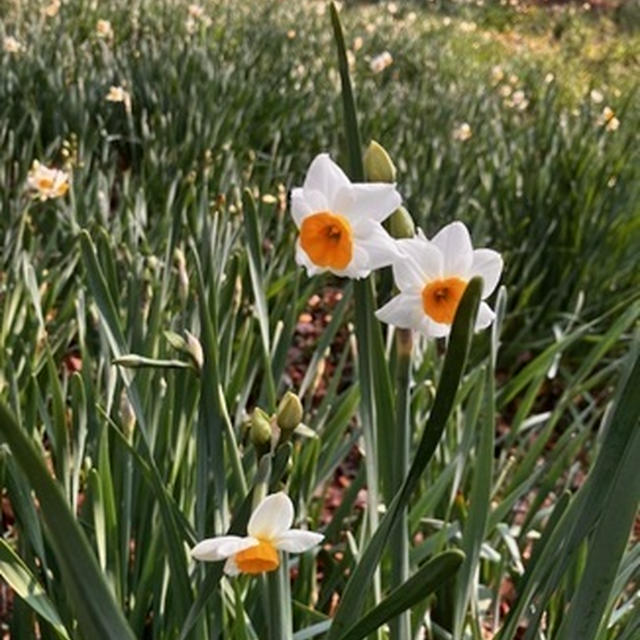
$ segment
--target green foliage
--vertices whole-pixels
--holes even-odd
[[[634,639],[639,624],[630,587],[637,578],[640,555],[627,539],[637,508],[638,425],[638,357],[640,208],[639,111],[632,68],[640,43],[632,28],[618,30],[607,15],[447,3],[426,10],[421,3],[358,4],[330,14],[323,3],[211,2],[191,17],[187,2],[69,0],[50,18],[36,2],[0,3],[0,39],[13,35],[23,47],[17,52],[0,51],[0,476],[15,518],[0,544],[0,573],[19,598],[7,623],[13,638],[52,638],[238,638],[387,637],[426,628],[431,637],[481,638],[484,631],[500,631],[500,637]],[[442,345],[416,338],[410,366],[371,314],[390,289],[387,273],[354,285],[325,277],[309,279],[294,264],[295,233],[285,197],[316,153],[329,150],[355,180],[363,177],[362,144],[378,139],[391,156],[408,211],[428,236],[452,218],[468,222],[475,242],[503,251],[506,267],[493,334],[470,335],[480,283],[470,284],[444,355]],[[223,577],[221,564],[195,564],[187,550],[204,537],[245,533],[255,496],[284,487],[295,502],[296,521],[326,534],[325,546],[298,557],[267,580]],[[270,416],[290,388],[300,396],[304,417],[289,439],[256,452],[247,431],[248,417],[258,405]],[[59,200],[36,202],[26,190],[27,172],[35,159],[71,170],[71,192]],[[305,341],[299,319],[316,293],[325,319],[318,339]],[[396,552],[386,546],[406,509],[407,549]],[[400,424],[407,426],[409,460],[393,459]],[[125,85],[132,107],[104,100],[111,85]],[[387,48],[394,64],[375,74],[368,63]],[[113,40],[96,36],[97,19],[111,20]],[[617,131],[599,119],[607,104],[619,120]],[[340,302],[330,307],[321,294],[340,286]],[[469,123],[471,138],[452,135],[462,122]],[[293,377],[296,351],[307,368]],[[189,331],[202,345],[202,362],[196,356]],[[335,505],[336,477],[344,484]]]

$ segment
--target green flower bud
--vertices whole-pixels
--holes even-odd
[[[364,154],[363,160],[366,178],[371,182],[379,182],[392,183],[396,181],[396,169],[391,159],[385,149],[376,141],[372,140]]]
[[[199,372],[201,371],[204,363],[204,355],[201,343],[192,333],[187,330],[185,330],[187,350]]]
[[[302,422],[303,414],[303,408],[300,399],[295,393],[288,391],[282,398],[277,411],[277,423],[284,434],[288,435]]]
[[[269,416],[257,406],[252,413],[250,419],[250,427],[249,434],[251,442],[255,447],[259,456],[263,455],[269,451],[271,445],[272,431]]]
[[[406,238],[411,238],[415,236],[415,224],[409,212],[401,205],[389,218],[389,232],[392,237],[397,239]]]

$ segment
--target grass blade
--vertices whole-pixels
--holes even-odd
[[[73,605],[83,637],[104,638],[110,640],[133,640],[134,636],[112,594],[97,563],[94,555],[86,539],[69,508],[68,504],[58,485],[51,477],[41,456],[4,404],[0,402],[0,431],[9,444],[14,456],[29,479],[38,497],[42,514],[59,563],[68,593],[74,597],[68,601]]]
[[[423,565],[411,578],[391,592],[383,601],[359,620],[341,636],[338,640],[360,640],[389,620],[410,608],[438,589],[445,583],[453,577],[464,559],[464,554],[458,550],[447,550],[436,556]]]

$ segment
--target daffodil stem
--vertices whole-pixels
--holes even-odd
[[[412,333],[410,329],[397,329],[395,335],[396,357],[396,417],[394,449],[393,484],[394,494],[401,488],[409,468],[409,458],[411,434],[410,423],[410,390],[411,358],[413,342]],[[409,549],[407,508],[405,507],[401,512],[391,534],[390,546],[392,559],[391,570],[391,589],[395,588],[408,580],[410,576],[409,567]],[[390,640],[408,640],[411,636],[411,628],[410,611],[405,611],[390,622]]]
[[[293,635],[291,613],[291,597],[289,581],[288,561],[286,553],[282,552],[280,566],[274,571],[267,573],[267,597],[269,601],[269,640],[292,640]]]

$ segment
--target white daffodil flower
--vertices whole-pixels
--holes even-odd
[[[398,240],[398,245],[404,256],[395,260],[392,266],[395,281],[400,293],[375,313],[384,322],[401,328],[414,329],[429,337],[443,337],[448,335],[459,303],[469,280],[476,276],[483,277],[482,299],[492,294],[499,280],[503,265],[502,257],[495,251],[488,249],[473,249],[467,228],[460,222],[453,222],[445,227],[430,241],[422,234],[415,238]],[[495,315],[487,303],[481,301],[475,328],[477,332],[491,325]]]
[[[276,570],[280,563],[279,551],[294,553],[305,552],[321,542],[325,536],[314,532],[291,528],[294,516],[293,504],[288,496],[282,491],[268,496],[260,503],[253,513],[248,524],[248,537],[232,536],[221,536],[203,540],[191,550],[191,556],[196,559],[206,561],[217,561],[226,560],[224,571],[227,575],[234,576],[240,573],[256,574]]]
[[[60,197],[65,195],[69,188],[69,175],[64,171],[57,169],[47,167],[35,160],[28,175],[27,182],[30,189],[38,193],[41,200],[45,200]]]
[[[389,265],[398,254],[394,241],[380,224],[400,206],[401,198],[394,184],[380,183],[351,183],[342,170],[325,154],[320,154],[311,162],[303,187],[292,189],[292,214],[300,233],[296,248],[296,261],[307,269],[309,276],[328,271],[340,276],[352,278],[364,278],[373,270]]]

